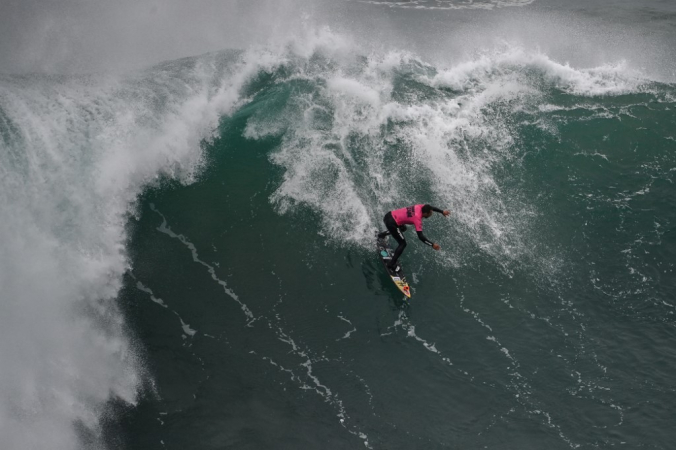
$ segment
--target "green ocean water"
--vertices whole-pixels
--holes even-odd
[[[368,46],[344,29],[309,25],[285,41],[176,59],[125,75],[0,75],[0,327],[5,337],[0,345],[0,448],[209,449],[518,449],[671,448],[674,438],[675,364],[676,88],[668,61],[655,61],[669,45],[672,7],[659,2],[636,7],[618,1],[606,29],[633,22],[645,42],[625,42],[639,49],[635,61],[612,57],[611,36],[563,52],[564,43],[553,39],[527,43],[499,39],[461,55],[416,49],[445,47],[443,42],[423,38],[402,49],[397,42]],[[420,2],[347,2],[367,19],[387,15],[408,36],[452,24],[489,30],[500,15],[529,25],[531,6],[543,16],[565,9],[586,17],[606,14],[601,7],[523,1],[509,13],[504,2]],[[411,230],[401,262],[413,292],[407,302],[383,270],[373,239],[387,210],[427,202],[452,212],[447,218],[437,214],[424,222],[424,234],[442,247],[439,253],[422,244]],[[604,59],[588,51],[606,44]]]
[[[480,107],[461,133],[435,130],[434,115],[423,117],[422,128],[443,134],[440,155],[416,148],[417,117],[392,116],[372,128],[361,126],[377,113],[355,100],[327,96],[327,75],[335,61],[318,57],[302,63],[303,78],[295,79],[295,64],[257,75],[246,87],[247,99],[232,115],[221,118],[216,137],[205,146],[209,164],[197,182],[186,187],[167,181],[147,191],[139,200],[138,217],[129,223],[132,269],[126,276],[121,298],[126,317],[145,349],[156,390],[109,430],[123,448],[492,448],[668,448],[672,439],[674,308],[674,226],[674,86],[650,82],[608,94],[578,93],[534,64],[506,63],[485,77],[518,84],[513,95],[500,94]],[[437,215],[425,222],[425,233],[443,246],[437,255],[411,237],[402,261],[413,287],[413,299],[406,303],[382,270],[366,233],[353,227],[363,222],[375,229],[386,210],[422,200],[452,210],[449,220]],[[464,89],[430,86],[419,81],[437,76],[437,69],[412,61],[389,71],[392,101],[410,108],[460,103],[458,110],[440,108],[434,112],[455,121],[482,92],[482,82],[468,81]],[[349,69],[361,80],[369,63],[358,58]],[[382,159],[382,184],[373,182],[374,155]],[[429,164],[451,164],[446,181]],[[365,218],[350,210],[355,197],[364,205]],[[274,133],[254,135],[261,126],[277,127]],[[354,114],[345,120],[345,101]]]

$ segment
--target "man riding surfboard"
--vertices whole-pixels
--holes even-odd
[[[391,260],[387,265],[390,270],[397,272],[399,268],[397,264],[398,259],[403,252],[407,244],[405,239],[403,233],[407,229],[406,225],[414,225],[419,238],[423,242],[438,251],[441,247],[437,244],[432,242],[425,237],[422,232],[422,219],[431,217],[433,212],[441,213],[445,216],[449,215],[450,211],[437,208],[427,204],[418,204],[390,211],[384,217],[383,222],[388,230],[378,234],[378,239],[383,239],[389,234],[399,243]]]

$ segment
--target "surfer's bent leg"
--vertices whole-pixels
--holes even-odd
[[[391,234],[399,244],[394,253],[392,259],[389,264],[390,268],[395,268],[397,263],[398,259],[403,252],[407,244],[407,243],[400,229],[396,229],[398,230],[394,233]]]
[[[388,235],[392,234],[392,227],[393,225],[395,229],[396,227],[396,223],[393,218],[391,214],[391,212],[389,212],[384,216],[383,221],[387,229],[387,230],[382,232],[378,234],[378,239],[382,239],[386,237]]]
[[[407,226],[405,225],[398,226],[391,215],[391,212],[388,212],[385,216],[383,220],[388,230],[382,232],[377,235],[378,239],[382,239],[391,234],[394,236],[396,232],[391,231],[397,228],[403,232],[407,232]]]
[[[383,222],[386,228],[386,231],[379,233],[378,237],[383,238],[389,235],[394,235],[398,226],[391,213],[392,212],[388,212],[383,218]]]
[[[396,267],[397,260],[404,250],[407,244],[403,234],[405,226],[399,227],[389,211],[385,216],[383,221],[387,228],[388,232],[399,244],[394,253],[392,259],[388,265],[392,268]]]

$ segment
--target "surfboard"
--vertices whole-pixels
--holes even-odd
[[[394,283],[397,287],[407,298],[411,298],[411,291],[402,270],[401,263],[398,263],[399,267],[399,271],[396,272],[389,269],[387,265],[390,261],[394,252],[387,244],[387,238],[379,239],[377,237],[377,248],[379,256],[386,270]]]

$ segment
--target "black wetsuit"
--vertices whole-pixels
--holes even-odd
[[[394,219],[390,210],[384,217],[383,221],[388,231],[382,232],[378,235],[378,238],[383,238],[389,234],[398,242],[398,245],[391,260],[387,265],[392,269],[396,268],[396,264],[400,256],[403,252],[407,244],[403,232],[407,230],[407,226],[403,225],[399,226]],[[421,231],[417,231],[417,235],[422,242],[429,246],[433,246],[435,244],[428,239],[427,239]],[[432,206],[431,208],[433,212],[443,213],[443,210]]]

